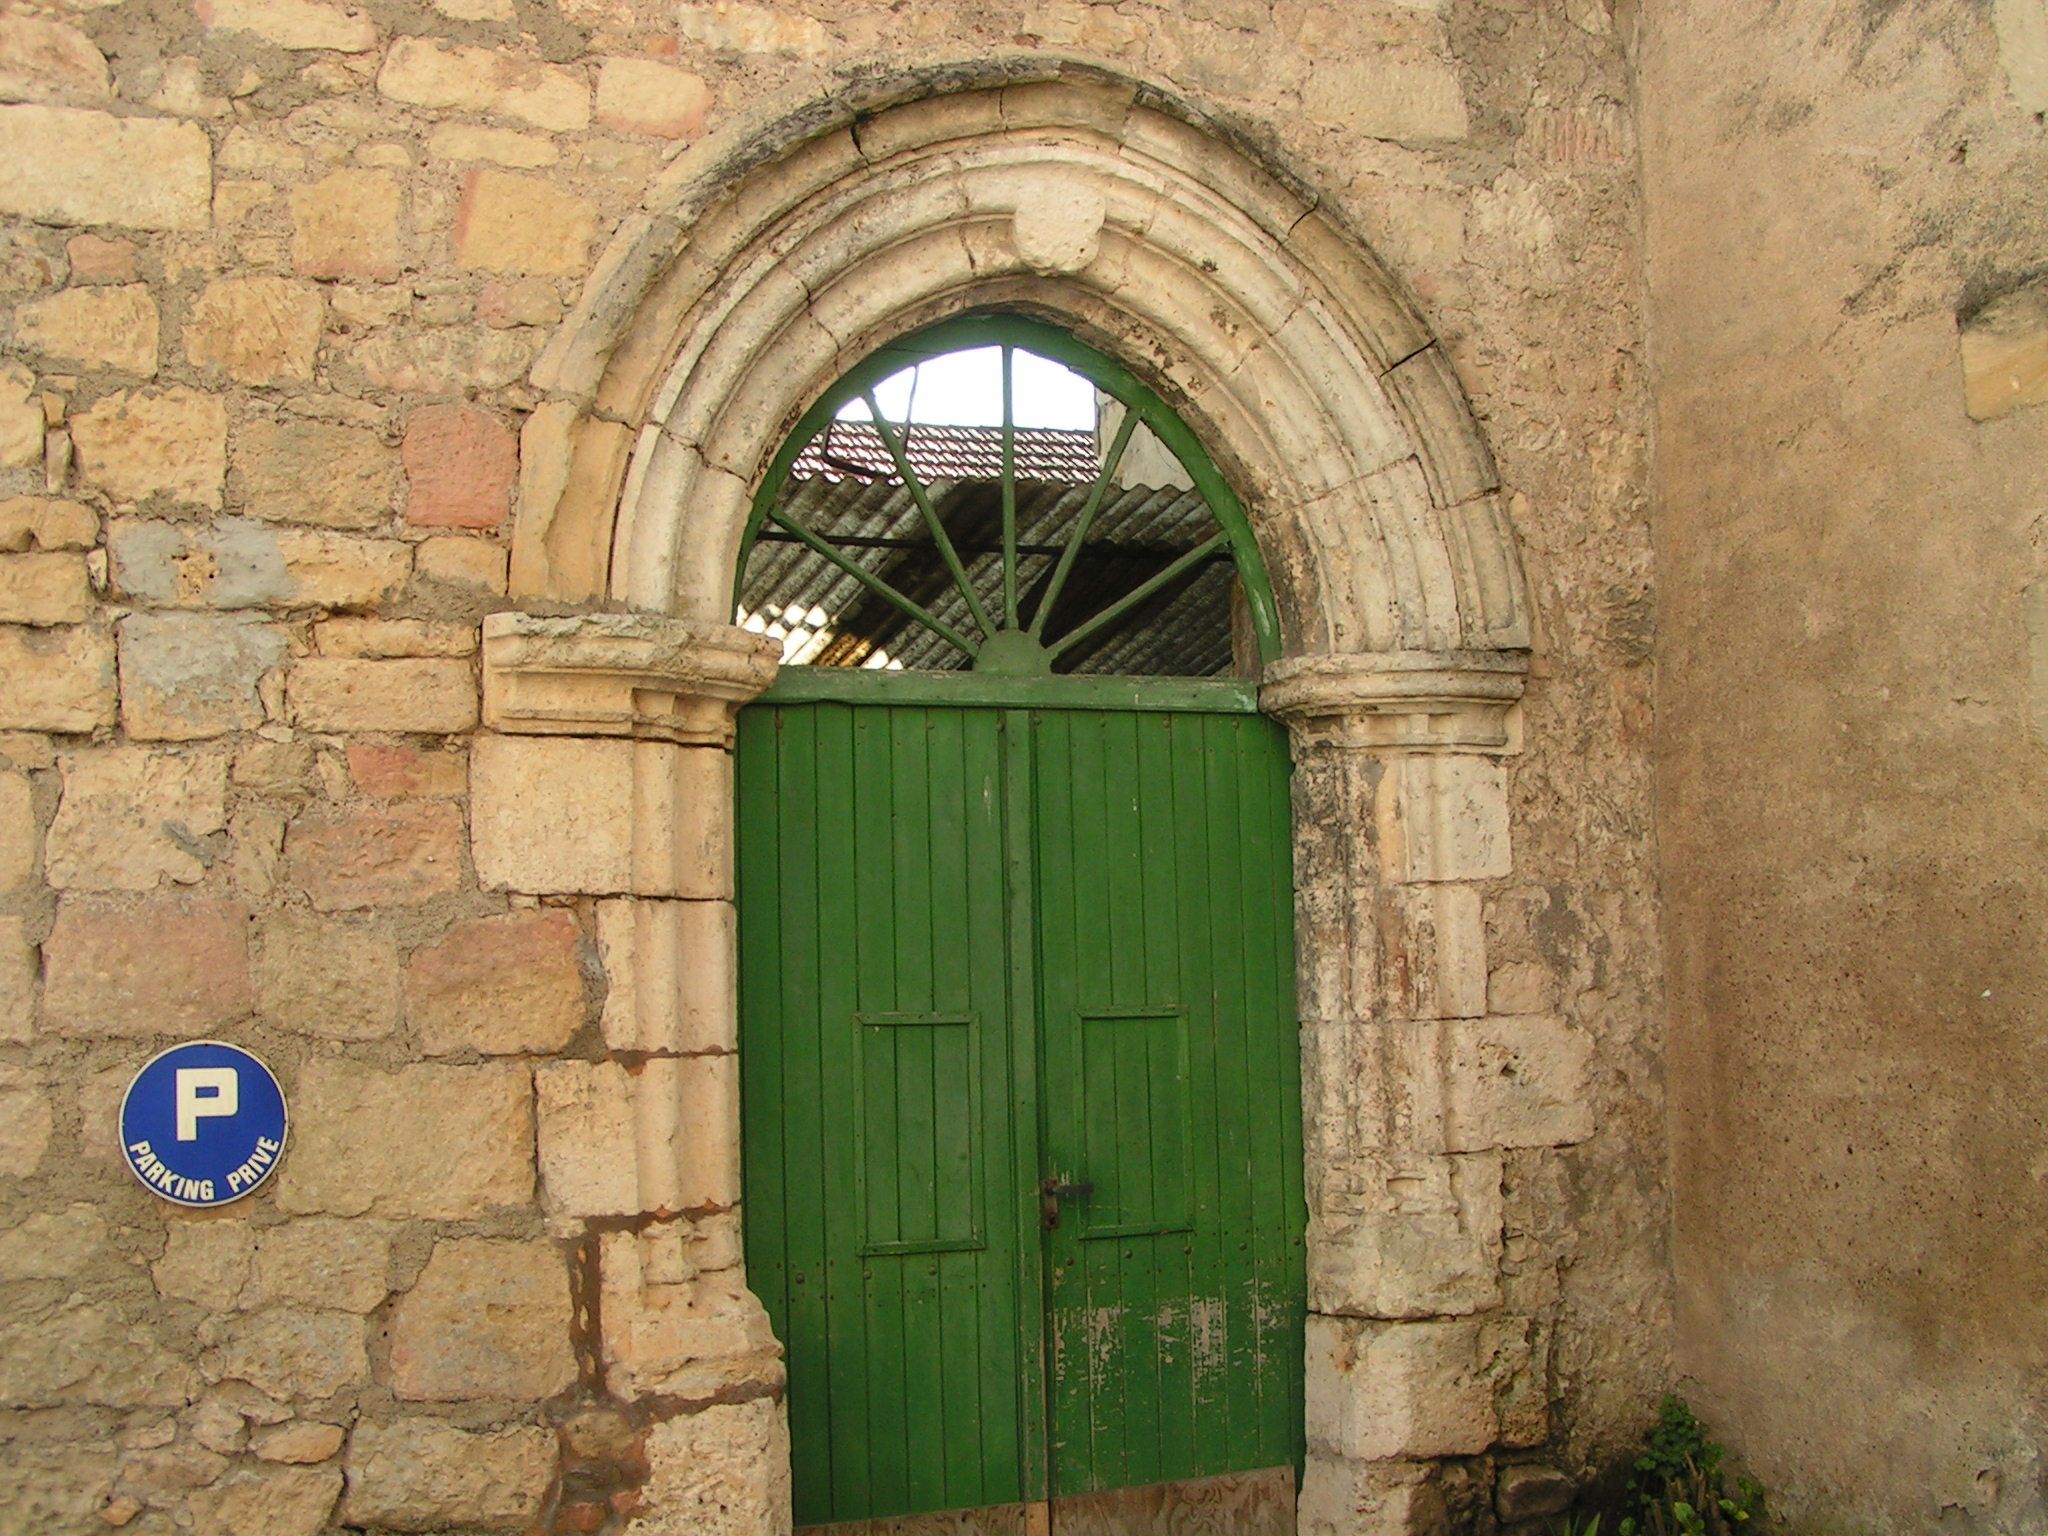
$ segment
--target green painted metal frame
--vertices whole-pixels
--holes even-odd
[[[1113,359],[1051,324],[1013,313],[978,313],[944,321],[881,348],[846,373],[807,410],[772,461],[757,493],[744,537],[733,590],[737,609],[749,559],[763,528],[771,522],[971,659],[977,670],[958,675],[988,685],[989,703],[1018,702],[1004,687],[1019,679],[1047,680],[1053,659],[1110,627],[1227,545],[1238,573],[1262,664],[1280,655],[1279,622],[1271,586],[1244,508],[1191,430],[1159,396]],[[1002,498],[1003,580],[1001,620],[987,612],[924,486],[909,462],[902,432],[883,418],[873,390],[881,381],[916,363],[949,353],[993,346],[1003,351]],[[862,400],[980,633],[980,639],[960,632],[779,509],[777,503],[798,455],[855,399]],[[1019,613],[1012,362],[1019,349],[1065,366],[1123,405],[1126,414],[1029,625]],[[1043,627],[1066,583],[1137,424],[1146,425],[1183,466],[1217,522],[1217,533],[1047,646]],[[858,692],[833,697],[895,698],[911,674],[846,668]],[[1143,705],[1092,706],[1041,693],[1028,701],[1040,707],[1147,707]],[[786,691],[801,668],[790,668],[768,698],[801,697]],[[972,690],[947,702],[976,702]],[[1059,684],[1097,682],[1060,676]],[[1153,680],[1131,679],[1143,689]]]

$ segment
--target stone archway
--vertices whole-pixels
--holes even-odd
[[[1502,1311],[1501,1151],[1584,1137],[1585,1039],[1555,1018],[1488,1018],[1480,883],[1507,874],[1511,855],[1503,766],[1529,640],[1528,597],[1486,446],[1444,357],[1393,281],[1323,210],[1182,105],[1098,71],[1041,62],[876,85],[853,100],[738,130],[679,159],[620,231],[531,380],[543,399],[525,427],[512,594],[531,610],[486,621],[484,736],[473,760],[478,873],[512,891],[595,896],[615,979],[603,1063],[558,1063],[541,1078],[543,1172],[560,1215],[605,1223],[595,1309],[608,1390],[661,1408],[645,1529],[754,1530],[785,1521],[787,1460],[773,1342],[739,1269],[731,850],[731,715],[773,676],[773,648],[729,626],[733,566],[755,479],[797,415],[845,368],[893,336],[968,308],[1005,304],[1053,319],[1120,358],[1175,402],[1243,493],[1276,587],[1288,655],[1266,675],[1261,699],[1295,735],[1299,980],[1311,1232],[1306,1530],[1409,1530],[1433,1518],[1435,1459],[1542,1441],[1541,1330]]]

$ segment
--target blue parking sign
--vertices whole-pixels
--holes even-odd
[[[287,1112],[281,1087],[267,1066],[250,1052],[219,1041],[196,1041],[175,1046],[154,1057],[139,1070],[125,1094],[119,1118],[124,1158],[136,1177],[156,1195],[185,1207],[209,1207],[227,1204],[253,1191],[276,1169],[287,1135]]]

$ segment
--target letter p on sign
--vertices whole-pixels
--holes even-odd
[[[238,1073],[232,1066],[179,1068],[175,1074],[176,1139],[181,1143],[197,1140],[199,1119],[234,1117],[238,1110]]]

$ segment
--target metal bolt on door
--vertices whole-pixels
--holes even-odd
[[[1050,1501],[1056,1529],[1108,1529],[1084,1496],[1299,1465],[1304,1294],[1299,1073],[1294,1020],[1286,743],[1239,687],[1181,688],[1175,710],[1106,708],[1068,679],[1025,679],[983,708],[920,703],[762,702],[741,714],[738,764],[744,1207],[749,1275],[787,1348],[797,1524],[805,1526]]]

